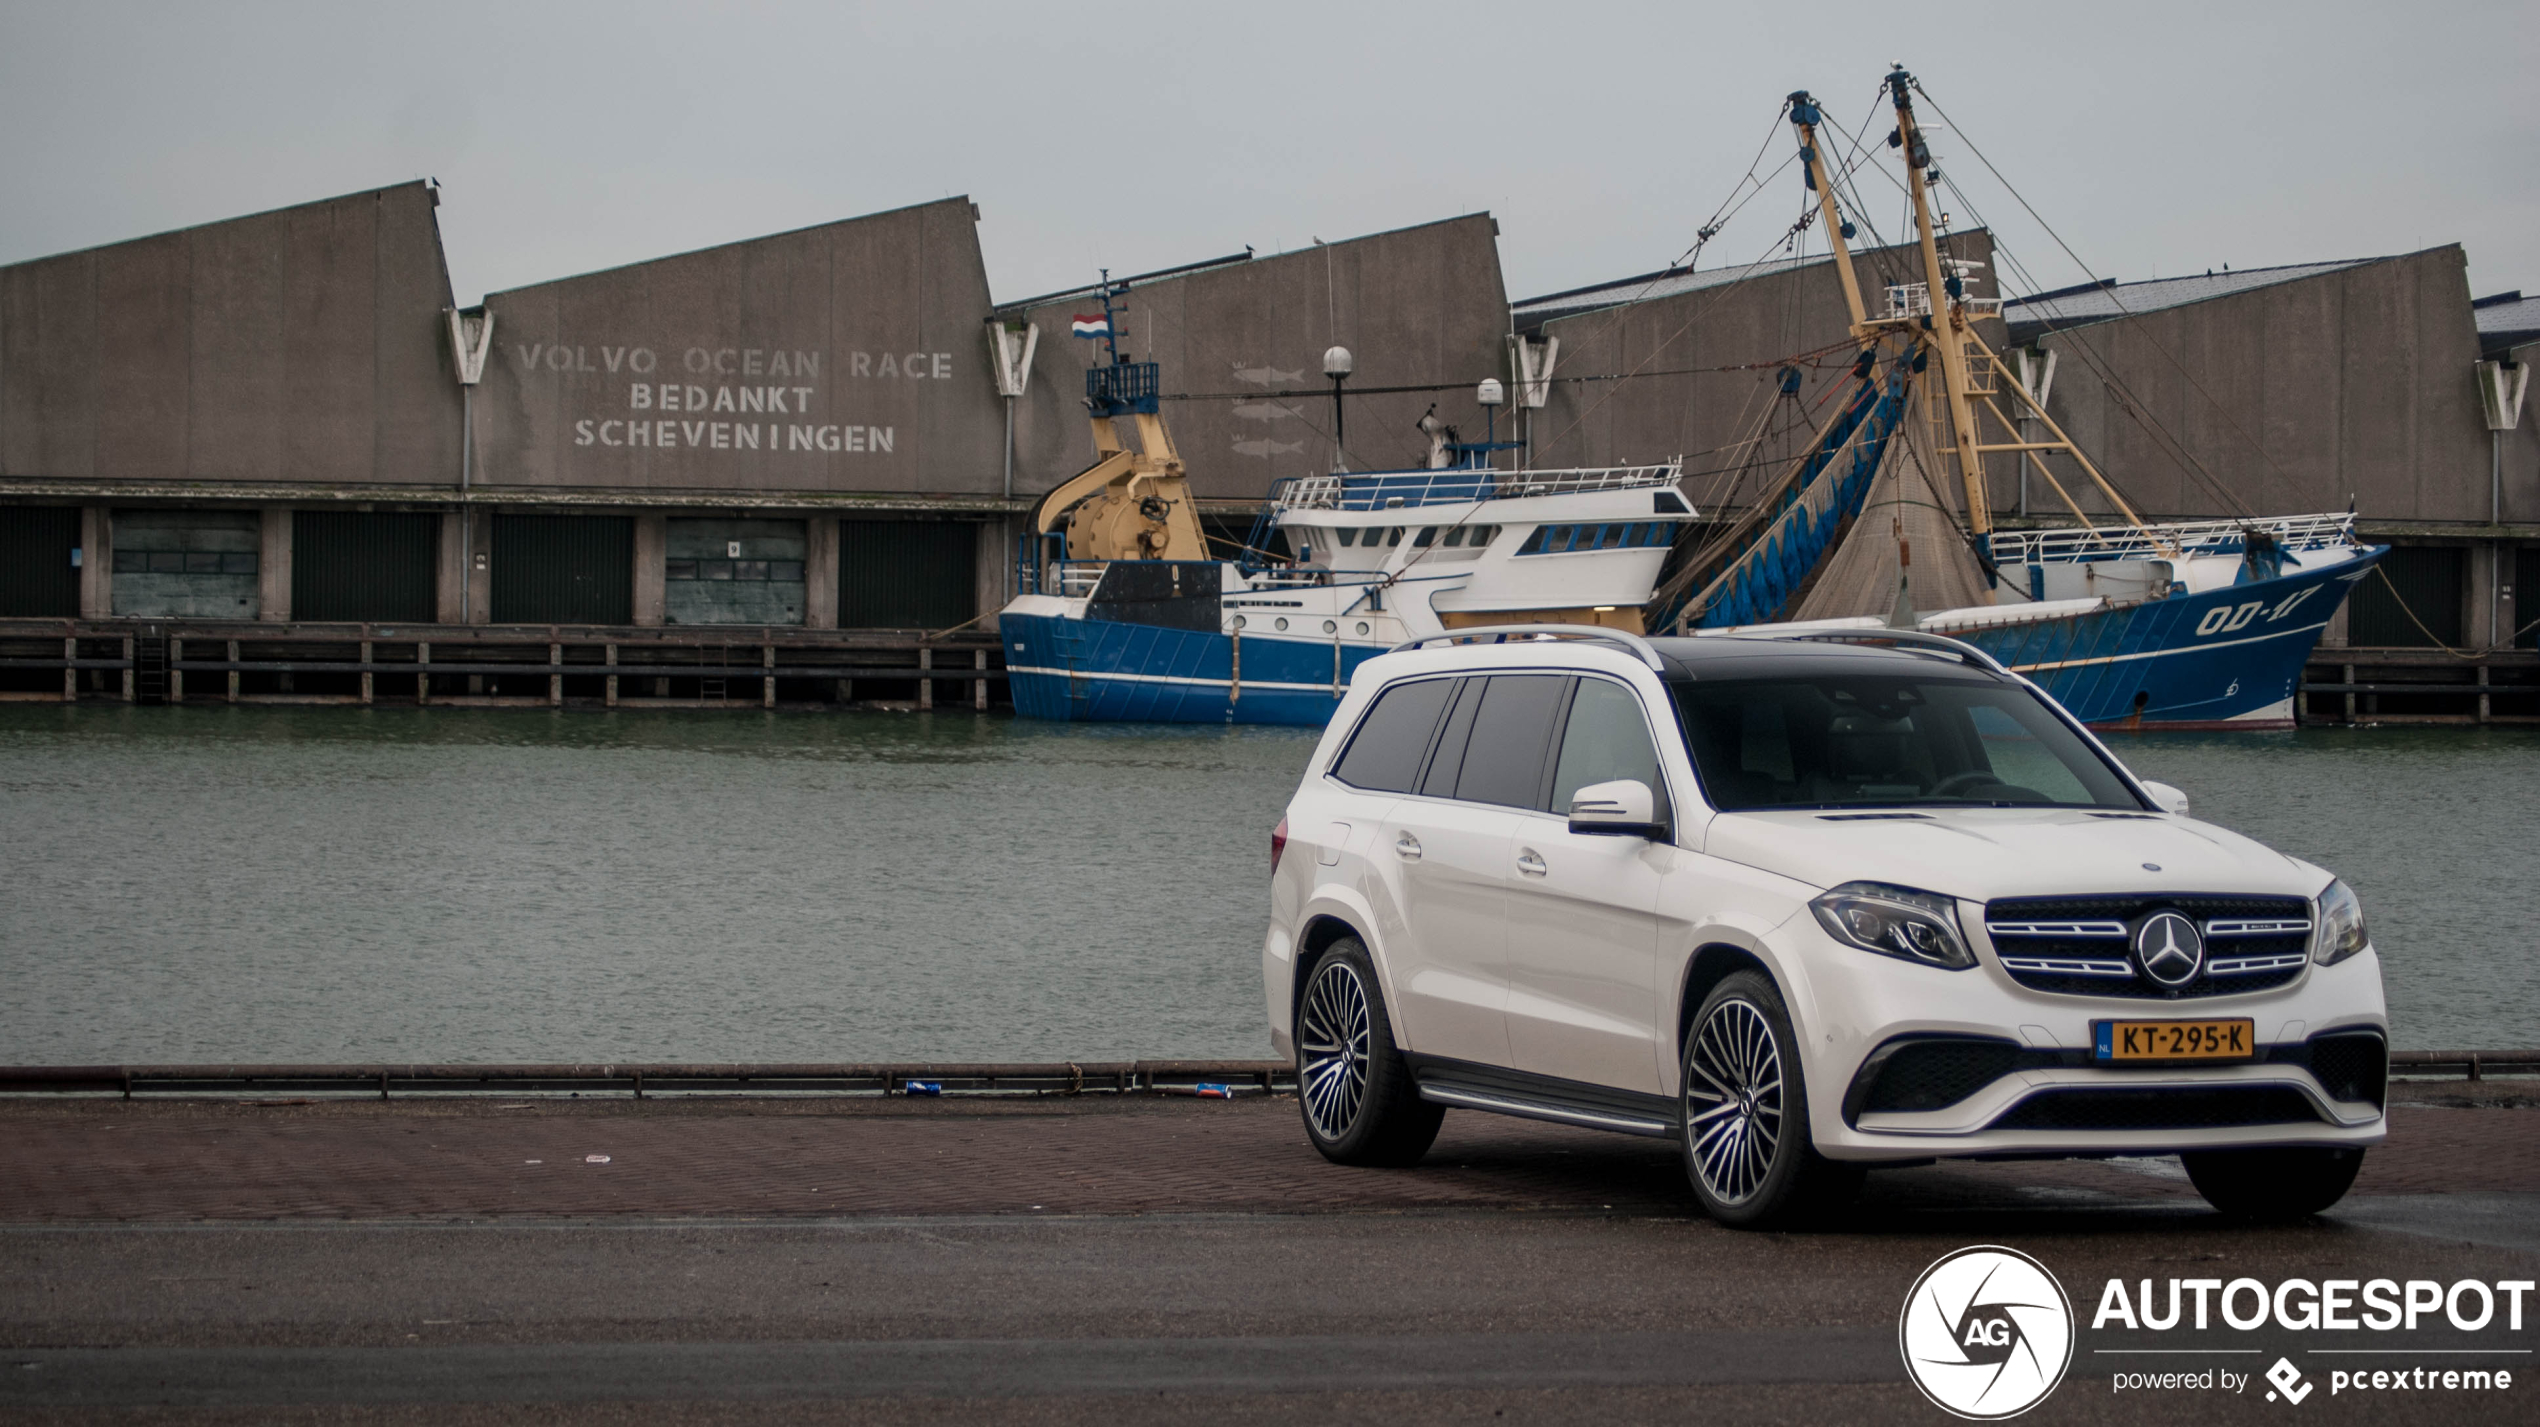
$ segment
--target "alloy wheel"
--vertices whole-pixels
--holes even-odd
[[[1366,1096],[1371,1028],[1367,990],[1355,967],[1336,956],[1325,959],[1308,988],[1299,1027],[1300,1087],[1306,1116],[1317,1135],[1328,1141],[1340,1140],[1354,1127]]]
[[[1686,1070],[1686,1152],[1704,1187],[1723,1204],[1738,1204],[1758,1193],[1772,1169],[1783,1131],[1784,1084],[1779,1045],[1762,1009],[1739,997],[1716,1004],[1698,1029]]]

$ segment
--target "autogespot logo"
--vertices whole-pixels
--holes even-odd
[[[1977,1245],[1950,1253],[1927,1268],[1909,1291],[1899,1321],[1900,1352],[1911,1380],[1934,1404],[1955,1415],[1979,1421],[2014,1417],[2042,1402],[2062,1380],[2074,1352],[2074,1314],[2061,1285],[2043,1265],[2014,1249]]]

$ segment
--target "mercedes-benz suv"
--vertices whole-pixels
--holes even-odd
[[[1273,899],[1263,963],[1273,1039],[1296,1062],[1305,1128],[1323,1154],[1341,1163],[1409,1165],[1426,1153],[1449,1106],[1678,1140],[1694,1191],[1712,1216],[1737,1225],[1778,1222],[1846,1201],[1870,1165],[1937,1158],[2179,1154],[2198,1191],[2222,1211],[2261,1218],[2312,1214],[2340,1198],[2384,1129],[2387,1023],[2378,962],[2354,893],[2323,869],[2192,817],[2179,791],[2142,780],[2040,690],[1968,645],[1911,631],[1653,638],[1530,625],[1405,646],[1360,667],[1272,838]]]

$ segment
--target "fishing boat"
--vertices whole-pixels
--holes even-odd
[[[2053,419],[2030,386],[2031,368],[2007,362],[1974,329],[2000,302],[1969,296],[1972,263],[1942,257],[1932,216],[1933,157],[1913,104],[1919,86],[1899,67],[1886,80],[1897,123],[1888,142],[1904,156],[1921,281],[1888,284],[1884,310],[1870,312],[1846,240],[1854,234],[1818,133],[1821,109],[1805,90],[1787,100],[1807,178],[1859,345],[1850,399],[1777,485],[1673,567],[1647,613],[1651,630],[1728,634],[1747,627],[1917,628],[1970,642],[2034,681],[2085,722],[2109,728],[2288,728],[2303,666],[2349,591],[2388,550],[2356,539],[2351,511],[2179,523],[2148,523]],[[2022,461],[2060,497],[2074,523],[2057,529],[1998,529],[1989,505],[1986,456]],[[2095,488],[2112,511],[2093,519],[2055,469]]]
[[[1131,361],[1117,349],[1107,280],[1099,360],[1085,375],[1097,461],[1036,503],[1018,557],[1018,595],[998,615],[1013,702],[1022,716],[1075,721],[1233,722],[1322,726],[1360,663],[1400,643],[1461,627],[1517,621],[1601,624],[1637,633],[1664,564],[1698,514],[1679,489],[1681,462],[1593,469],[1505,470],[1494,464],[1515,443],[1458,441],[1437,427],[1426,468],[1295,476],[1275,483],[1238,558],[1213,558],[1161,411],[1158,363]],[[1504,395],[1495,378],[1476,393],[1488,407]],[[1121,419],[1135,428],[1134,447],[1120,437]]]
[[[1816,223],[1828,241],[1857,344],[1842,401],[1762,495],[1726,520],[1706,523],[1682,489],[1683,461],[1575,470],[1498,469],[1509,443],[1435,439],[1427,468],[1292,477],[1275,485],[1237,558],[1212,555],[1161,412],[1158,364],[1130,361],[1112,338],[1112,284],[1103,283],[1102,356],[1085,376],[1097,460],[1037,503],[1018,555],[1018,595],[998,617],[1017,713],[1063,720],[1324,724],[1358,664],[1400,643],[1484,624],[1576,622],[1646,633],[1727,634],[1750,628],[1919,629],[1968,641],[2034,681],[2084,721],[2100,727],[2253,729],[2291,726],[2301,669],[2350,590],[2388,550],[2356,539],[2351,511],[2158,524],[2144,519],[2048,413],[2023,364],[2007,362],[1975,329],[2001,302],[1969,294],[1976,263],[1941,254],[1930,186],[1938,174],[1912,102],[1918,86],[1901,67],[1886,78],[1912,215],[1917,279],[1889,283],[1874,314],[1847,243],[1854,233],[1818,135],[1822,111],[1806,91],[1788,98]],[[2063,500],[2071,525],[2000,529],[1989,504],[1986,456],[2019,460]],[[2074,487],[2096,490],[2108,511],[2087,513]],[[1500,400],[1495,377],[1477,393],[1487,408]]]

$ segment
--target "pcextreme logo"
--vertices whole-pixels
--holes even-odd
[[[1973,1246],[1955,1251],[1929,1266],[1910,1289],[1899,1317],[1899,1349],[1911,1381],[1936,1405],[1963,1419],[1994,1420],[2018,1416],[2043,1401],[2062,1380],[2074,1353],[2074,1312],[2058,1280],[2034,1258],[2003,1246]]]

